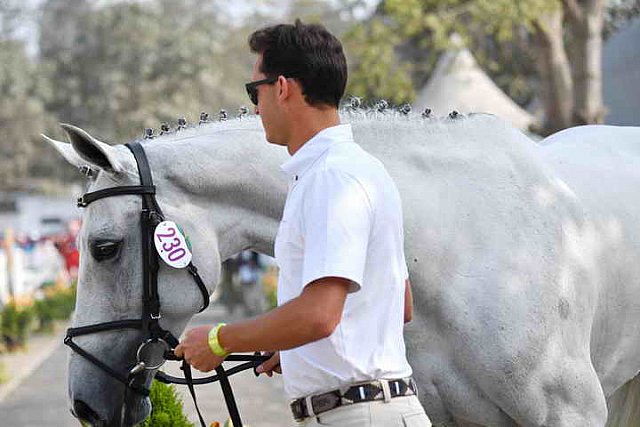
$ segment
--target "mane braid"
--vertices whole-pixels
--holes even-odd
[[[434,130],[441,127],[435,124],[443,125],[466,122],[472,116],[492,116],[491,114],[479,113],[462,114],[455,111],[445,116],[439,116],[431,115],[426,117],[416,112],[403,112],[400,107],[394,107],[381,111],[375,107],[353,109],[348,106],[340,109],[340,116],[343,122],[355,124],[370,122],[390,125],[411,123],[412,126]],[[199,137],[204,135],[223,131],[242,130],[262,131],[259,115],[250,114],[242,117],[238,117],[217,121],[209,121],[205,123],[196,123],[188,124],[182,128],[174,127],[168,132],[148,138],[142,136],[136,137],[134,141],[152,144],[157,141],[170,142]]]

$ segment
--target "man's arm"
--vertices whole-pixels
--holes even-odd
[[[405,287],[404,310],[404,323],[407,323],[411,321],[413,317],[413,300],[411,288],[411,284],[409,279],[405,279]]]
[[[228,352],[278,351],[294,348],[326,337],[332,334],[340,321],[350,281],[335,277],[326,277],[317,280],[306,286],[300,296],[295,298],[283,305],[255,318],[227,325],[220,329],[218,335],[221,346]]]

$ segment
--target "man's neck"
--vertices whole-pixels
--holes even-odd
[[[336,109],[332,108],[309,112],[302,112],[292,119],[292,126],[289,140],[287,144],[288,152],[292,156],[308,141],[321,131],[327,128],[340,125],[340,118]]]

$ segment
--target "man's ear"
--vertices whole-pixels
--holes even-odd
[[[280,75],[277,82],[278,88],[278,98],[280,102],[284,101],[292,95],[292,89],[291,84],[293,84],[293,80]]]

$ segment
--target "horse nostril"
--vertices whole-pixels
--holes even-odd
[[[80,400],[74,400],[73,404],[72,413],[80,420],[88,422],[91,426],[95,426],[102,425],[102,421],[99,417],[96,412],[91,409],[86,403]]]

